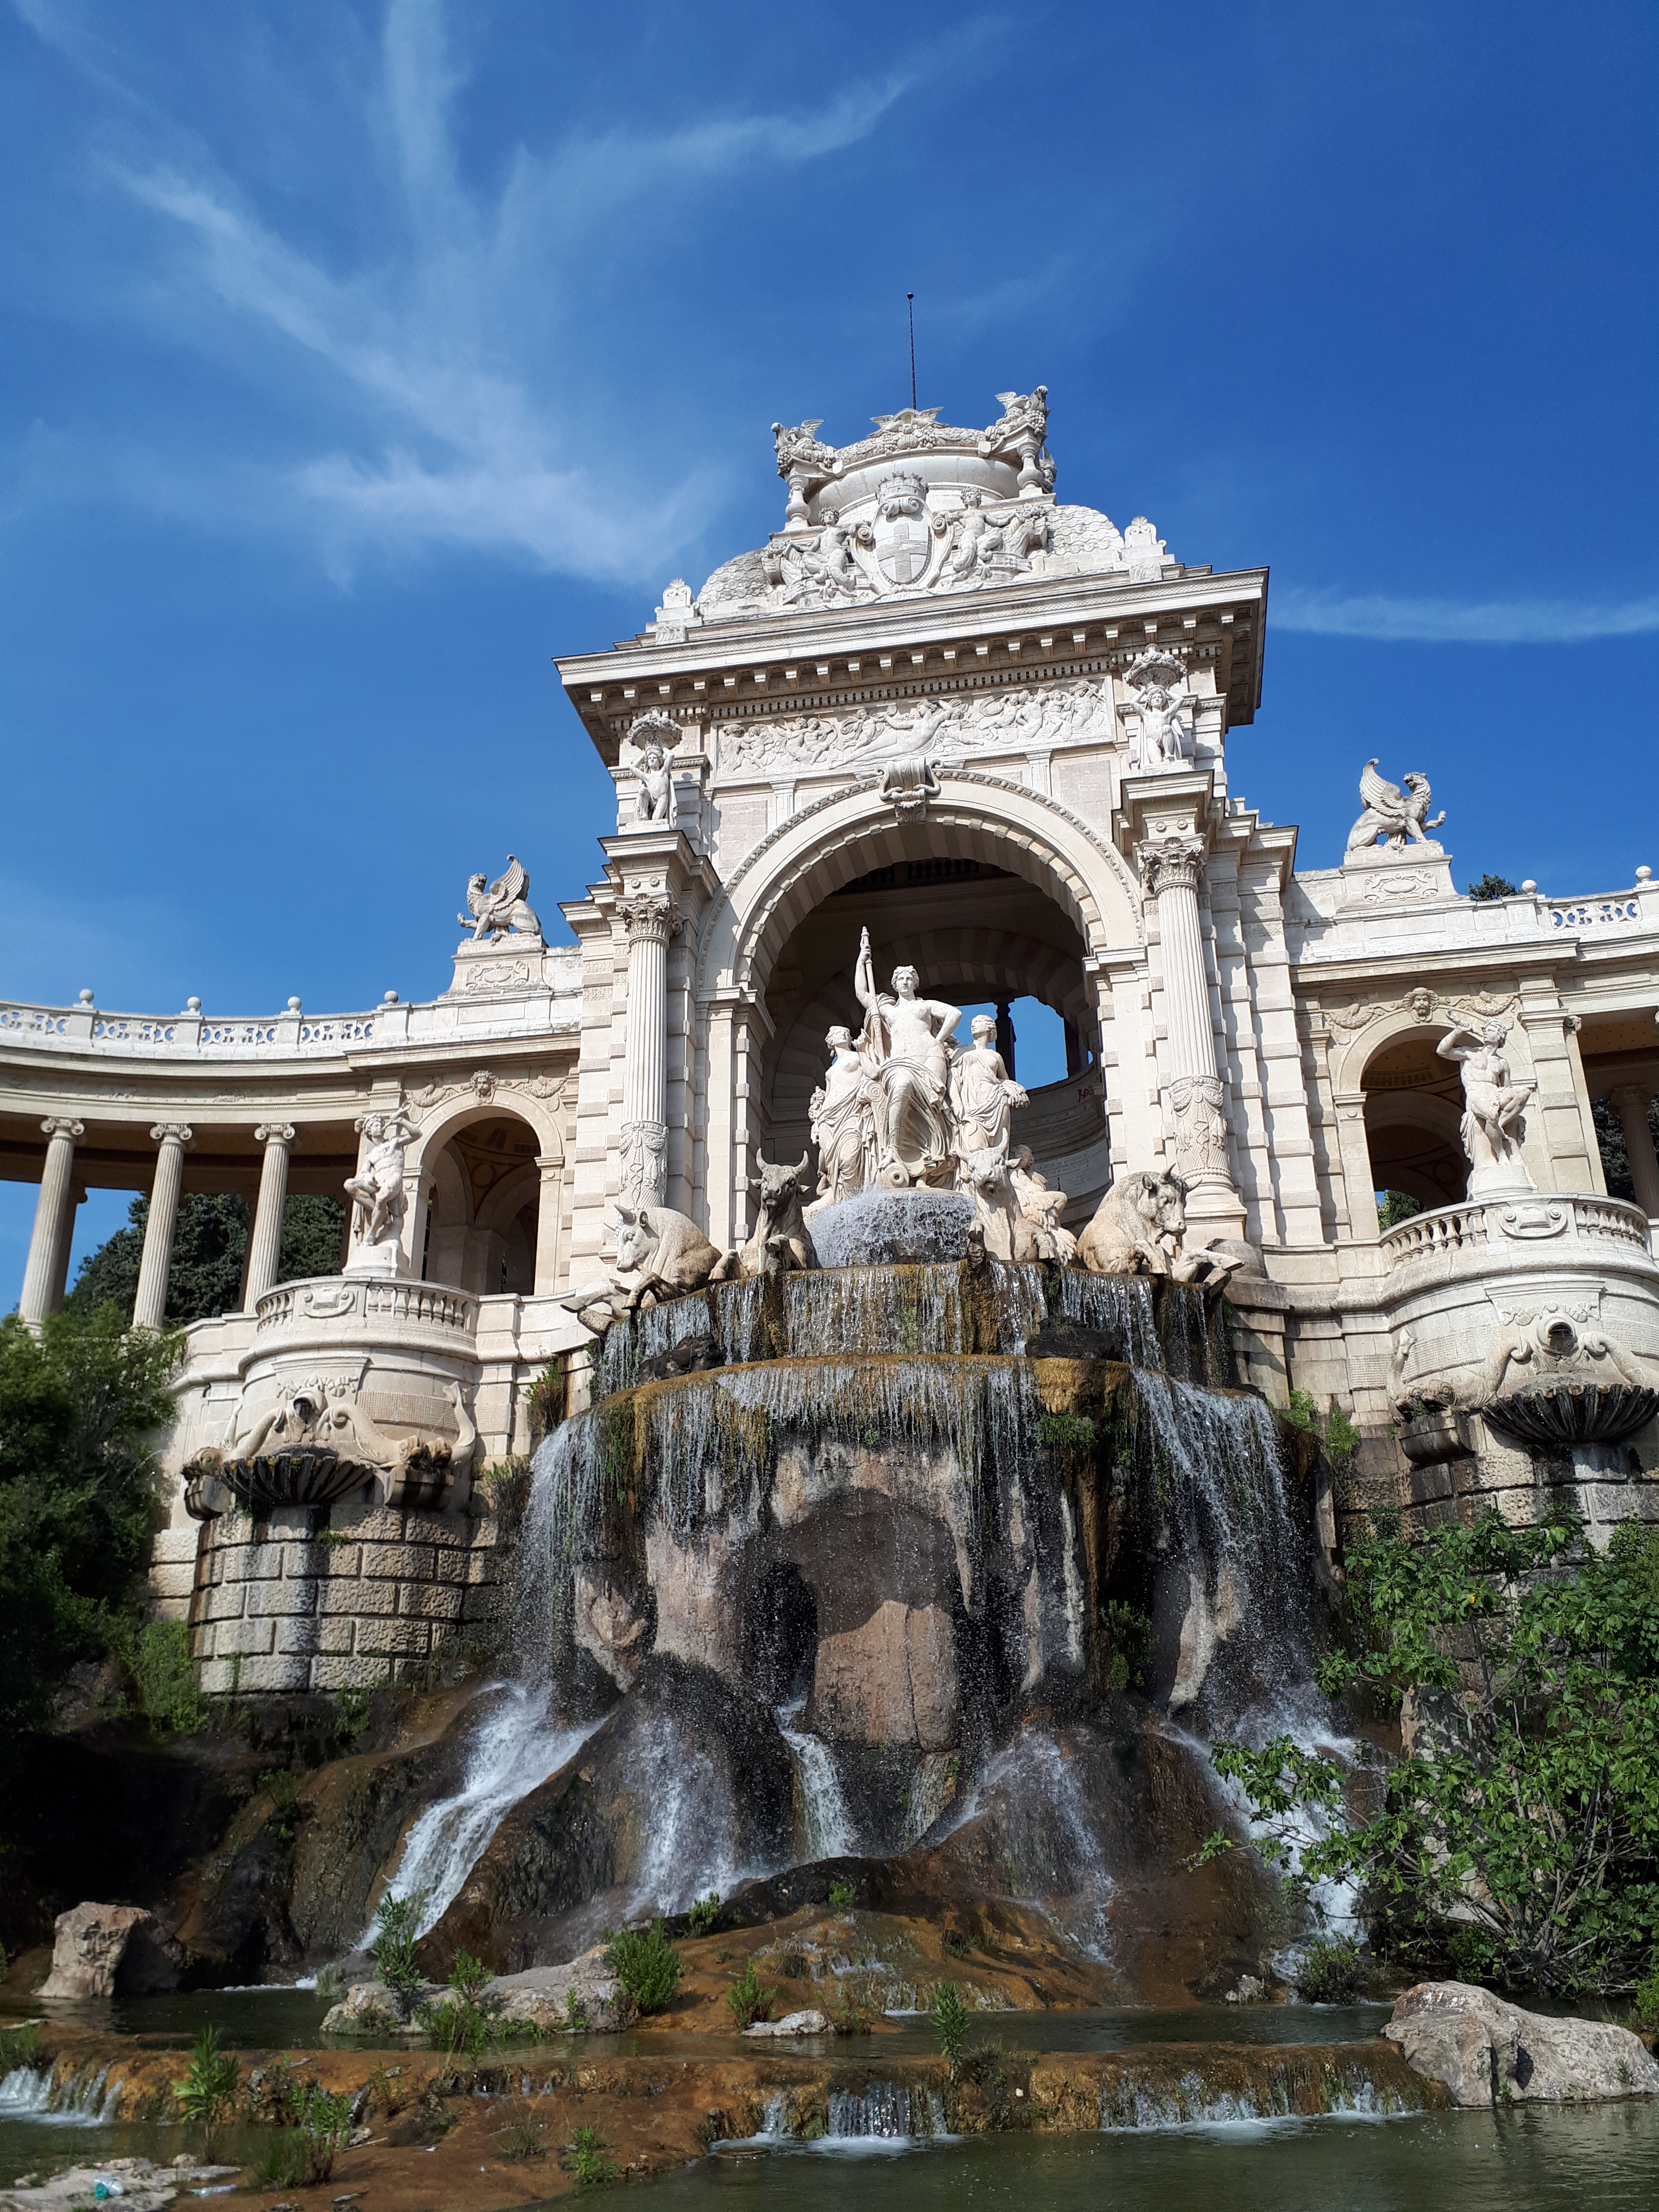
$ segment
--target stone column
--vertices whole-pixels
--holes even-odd
[[[1003,1060],[1010,1079],[1016,1079],[1016,1054],[1017,1036],[1012,1019],[1010,1001],[998,1001],[995,1005],[994,1017],[997,1029],[997,1048]]]
[[[45,1120],[40,1125],[48,1142],[19,1309],[23,1322],[34,1328],[60,1304],[75,1208],[73,1164],[75,1143],[84,1134],[84,1125],[79,1121],[62,1117]]]
[[[164,1324],[168,1278],[182,1177],[185,1149],[193,1141],[193,1132],[185,1124],[161,1124],[151,1128],[151,1137],[161,1147],[153,1182],[133,1315],[133,1327],[160,1330]]]
[[[1189,1212],[1196,1221],[1237,1218],[1240,1209],[1228,1161],[1225,1085],[1218,1065],[1197,890],[1205,851],[1201,839],[1177,835],[1143,842],[1136,848],[1143,884],[1156,900],[1162,956],[1167,1090],[1175,1124],[1172,1165],[1189,1187]]]
[[[297,1134],[293,1125],[274,1121],[256,1126],[255,1139],[264,1146],[261,1176],[251,1239],[244,1301],[245,1310],[252,1311],[259,1297],[276,1285],[278,1273],[290,1151]]]
[[[538,1224],[534,1287],[538,1295],[551,1293],[558,1287],[561,1265],[560,1239],[564,1182],[564,1164],[562,1153],[538,1153],[535,1162],[538,1173]]]
[[[1620,1121],[1636,1202],[1650,1218],[1659,1218],[1659,1157],[1656,1157],[1649,1120],[1650,1092],[1639,1085],[1628,1085],[1609,1092],[1607,1101]]]
[[[666,1176],[666,986],[667,945],[677,919],[674,902],[664,894],[648,892],[624,898],[619,904],[629,933],[628,995],[622,1153],[622,1201],[630,1206],[664,1202]]]

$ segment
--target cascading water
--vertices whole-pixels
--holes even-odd
[[[803,1698],[789,1707],[779,1707],[775,1717],[790,1754],[801,1805],[803,1856],[811,1860],[854,1856],[859,1849],[858,1838],[829,1744],[800,1726],[805,1705]]]
[[[394,1873],[386,1885],[388,1894],[417,1899],[416,1929],[422,1936],[434,1927],[459,1892],[507,1810],[566,1764],[599,1723],[576,1729],[557,1728],[548,1719],[549,1686],[544,1674],[529,1682],[498,1682],[484,1692],[463,1784],[457,1793],[427,1808],[410,1826]],[[375,1932],[371,1925],[360,1940],[366,1947]]]
[[[1187,1287],[1036,1265],[933,1261],[812,1270],[714,1286],[613,1325],[596,1360],[593,1402],[561,1424],[538,1449],[514,1568],[519,1685],[480,1731],[464,1790],[411,1830],[396,1887],[428,1887],[427,1921],[465,1884],[472,1911],[512,1920],[523,1954],[602,1924],[605,1915],[684,1909],[708,1892],[821,1859],[932,1854],[928,1877],[1027,1899],[1060,1920],[1086,1954],[1114,1961],[1126,1897],[1168,1878],[1193,1840],[1159,1841],[1173,1793],[1154,1770],[1305,1684],[1312,1582],[1309,1493],[1297,1486],[1275,1416],[1237,1388],[1219,1303]],[[552,1682],[560,1714],[599,1713],[592,1738],[559,1735],[538,1686]],[[521,1797],[497,1850],[486,1832]]]
[[[73,2127],[106,2124],[114,2118],[123,2083],[119,2078],[111,2082],[108,2066],[88,2066],[60,2074],[49,2065],[16,2067],[0,2079],[0,2118],[21,2118]]]

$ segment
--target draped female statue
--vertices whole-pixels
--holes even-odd
[[[897,1186],[947,1177],[953,1165],[954,1139],[948,1091],[956,1030],[962,1011],[954,1006],[921,996],[919,972],[903,964],[892,973],[890,994],[877,992],[869,933],[862,930],[854,978],[855,993],[866,1014],[859,1044],[859,1058],[870,1076],[869,1100],[874,1121],[878,1179]]]

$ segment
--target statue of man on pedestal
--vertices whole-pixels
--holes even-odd
[[[1488,1188],[1534,1188],[1520,1149],[1525,1135],[1524,1111],[1536,1091],[1535,1082],[1514,1083],[1503,1048],[1509,1031],[1504,1023],[1490,1019],[1476,1028],[1458,1022],[1435,1047],[1438,1057],[1459,1063],[1466,1106],[1459,1133],[1469,1164],[1468,1194],[1474,1198]]]

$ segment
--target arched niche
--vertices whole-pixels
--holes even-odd
[[[487,1296],[509,1292],[528,1295],[538,1288],[538,1249],[542,1241],[543,1137],[529,1119],[495,1101],[455,1115],[441,1128],[422,1131],[420,1170],[428,1205],[422,1273],[427,1279]]]
[[[1449,1031],[1443,1023],[1417,1024],[1380,1042],[1365,1059],[1361,1077],[1366,1143],[1373,1190],[1399,1189],[1428,1207],[1458,1202],[1467,1193],[1468,1166],[1459,1133],[1462,1107],[1462,1086],[1457,1066],[1438,1057],[1435,1047]]]
[[[938,995],[1041,994],[1078,1028],[1087,1049],[1098,1054],[1101,1040],[1101,964],[1107,954],[1144,946],[1138,890],[1127,864],[1097,830],[1046,796],[988,773],[946,769],[926,811],[901,816],[872,779],[832,795],[788,820],[745,857],[702,925],[693,974],[697,1045],[707,1066],[708,1121],[698,1179],[706,1193],[709,1235],[718,1243],[738,1241],[747,1224],[747,1186],[761,1144],[772,1142],[776,1096],[778,1141],[796,1158],[805,1139],[804,1108],[823,1066],[823,1005],[848,1021],[857,1011],[850,984],[860,926],[857,895],[834,904],[839,894],[890,869],[916,888],[919,871],[937,870],[933,915],[923,894],[902,921],[891,917],[889,945],[872,944],[883,988],[892,963],[908,956]],[[974,888],[1001,883],[1019,887],[1008,917],[983,923],[1001,942],[964,954],[958,941],[975,925]],[[792,969],[788,950],[805,927],[805,948],[816,927],[851,939]],[[1025,939],[1042,988],[1018,970],[1010,939]],[[1093,1102],[1097,1140],[1104,1146],[1104,1100]],[[981,874],[953,875],[969,863]]]

